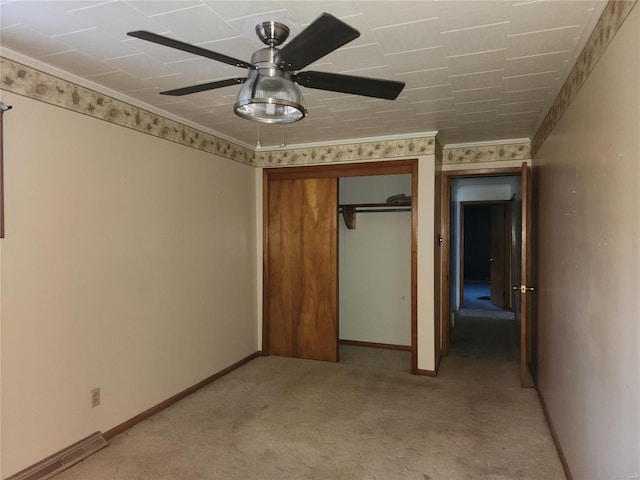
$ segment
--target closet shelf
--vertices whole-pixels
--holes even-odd
[[[356,213],[366,213],[411,211],[411,202],[400,202],[398,203],[371,203],[349,204],[343,204],[339,205],[339,213],[342,213],[344,221],[348,229],[356,229]]]

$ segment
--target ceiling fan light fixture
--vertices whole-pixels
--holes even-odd
[[[278,47],[287,39],[290,32],[286,25],[273,21],[259,23],[255,29],[258,36],[267,47],[254,51],[250,63],[191,44],[143,30],[128,32],[130,36],[248,70],[247,77],[239,77],[213,81],[165,91],[159,93],[164,95],[181,96],[243,83],[234,106],[234,112],[242,118],[262,123],[279,124],[293,123],[302,119],[307,115],[303,97],[297,85],[302,85],[308,88],[383,99],[395,100],[405,86],[404,82],[384,80],[333,73],[309,71],[299,71],[360,36],[358,31],[332,15],[323,13],[283,47]]]
[[[241,87],[236,104],[234,106],[234,112],[239,116],[246,119],[263,123],[278,124],[292,123],[300,120],[306,116],[306,110],[303,97],[297,86],[283,71],[275,69],[252,70],[247,80]]]

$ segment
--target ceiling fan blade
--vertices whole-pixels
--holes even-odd
[[[363,77],[312,71],[306,71],[296,74],[294,77],[295,82],[305,87],[371,97],[392,100],[396,99],[399,94],[405,86],[404,82],[385,80]]]
[[[180,96],[200,92],[243,83],[248,79],[246,78],[232,78],[228,79],[201,84],[160,92],[163,95]]]
[[[330,14],[324,13],[319,17],[288,43],[275,55],[274,61],[280,67],[290,71],[299,70],[356,38],[360,35],[358,31]]]
[[[177,40],[166,37],[161,35],[146,31],[134,31],[126,33],[127,35],[154,43],[166,46],[225,63],[234,66],[245,68],[253,68],[252,64],[234,58]]]

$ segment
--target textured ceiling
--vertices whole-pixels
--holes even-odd
[[[254,147],[260,136],[262,146],[294,145],[395,136],[437,131],[443,144],[451,144],[531,138],[557,94],[605,6],[605,1],[282,1],[42,1],[0,1],[0,44],[3,56],[20,61],[25,56],[36,61],[33,66],[51,66],[100,85],[209,132]],[[242,69],[126,36],[129,30],[146,30],[168,36],[249,62],[252,52],[264,46],[254,33],[255,24],[272,19],[288,24],[292,38],[323,12],[331,13],[360,31],[362,36],[304,69],[405,81],[407,85],[396,101],[382,100],[300,87],[310,115],[298,123],[283,126],[261,125],[237,117],[232,110],[240,86],[236,85],[182,97],[159,96],[162,90],[246,75]]]

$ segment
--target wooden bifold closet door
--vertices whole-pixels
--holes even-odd
[[[268,354],[336,362],[338,358],[337,275],[337,178],[304,178],[300,179],[270,179],[268,183],[267,230],[266,235],[268,269],[266,281],[268,286],[266,310],[268,314]]]

